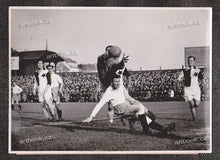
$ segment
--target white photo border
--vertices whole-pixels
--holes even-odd
[[[212,8],[210,7],[49,7],[29,6],[9,6],[9,15],[8,19],[9,21],[8,25],[9,31],[8,37],[9,35],[9,50],[8,54],[9,54],[8,60],[9,70],[8,74],[9,78],[9,91],[8,89],[9,95],[9,105],[8,110],[9,108],[8,121],[8,153],[10,154],[25,155],[58,155],[62,154],[69,155],[93,155],[97,154],[108,155],[112,154],[115,155],[122,154],[131,155],[138,154],[136,155],[151,154],[153,155],[158,154],[165,154],[163,155],[172,154],[187,154],[196,155],[200,153],[212,153],[212,102],[212,48],[212,15],[213,17]],[[164,10],[181,10],[179,9],[188,10],[200,10],[205,9],[210,11],[209,15],[210,25],[210,34],[211,40],[209,45],[210,47],[210,55],[209,59],[210,63],[209,62],[210,72],[210,82],[210,94],[210,98],[209,102],[210,106],[210,141],[209,139],[210,145],[209,150],[176,150],[166,151],[162,150],[152,151],[12,151],[11,128],[12,117],[11,116],[12,111],[11,110],[11,55],[11,26],[12,10],[15,10],[13,9],[20,10],[18,9],[27,10],[33,10],[31,9],[40,10],[70,10],[93,9],[106,10],[110,9],[123,10],[136,10],[134,9],[143,10],[153,10],[157,9]]]

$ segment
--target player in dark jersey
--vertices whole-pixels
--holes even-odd
[[[125,54],[120,62],[118,59],[121,54],[121,50],[118,46],[114,46],[110,45],[106,47],[105,53],[98,57],[97,63],[98,75],[103,91],[104,91],[110,86],[113,74],[114,73],[118,70],[123,70],[124,75],[128,77],[130,75],[126,68],[125,67],[125,62],[126,64],[128,60],[128,56],[125,56]],[[110,123],[113,123],[113,110],[109,102],[108,105],[108,118]]]

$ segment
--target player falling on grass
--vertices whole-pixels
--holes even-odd
[[[186,68],[182,71],[181,72],[178,78],[179,81],[183,81],[184,79],[184,96],[185,100],[189,102],[191,114],[192,114],[192,118],[193,120],[197,120],[197,107],[198,107],[200,103],[201,93],[199,85],[199,80],[202,80],[202,74],[199,68],[195,67],[195,62],[196,58],[193,56],[189,56],[187,60],[188,60],[188,66],[190,66]]]
[[[111,77],[112,73],[116,71],[118,69],[123,69],[124,67],[124,75],[128,77],[130,75],[125,67],[125,64],[128,60],[128,55],[126,58],[125,55],[121,61],[118,60],[121,54],[121,49],[117,46],[110,45],[106,47],[105,53],[99,56],[97,62],[97,64],[98,76],[101,83],[101,85],[103,92],[110,86],[111,82]],[[113,111],[112,107],[109,102],[108,105],[108,117],[110,124],[113,123]]]
[[[54,62],[50,62],[50,65],[47,66],[48,71],[49,69],[48,75],[49,73],[49,81],[48,85],[49,84],[51,88],[52,96],[54,104],[56,107],[58,118],[58,120],[62,120],[62,110],[60,108],[60,96],[62,93],[63,85],[63,81],[61,77],[57,74],[55,72],[55,64]]]
[[[92,112],[90,116],[82,122],[91,122],[96,115],[99,111],[104,105],[106,103],[110,101],[111,105],[113,106],[113,110],[115,114],[124,116],[129,115],[137,116],[137,118],[141,123],[143,130],[145,134],[149,134],[150,132],[149,127],[156,130],[160,131],[161,133],[166,135],[170,131],[174,129],[175,125],[176,124],[172,123],[166,127],[164,127],[155,121],[155,119],[151,118],[145,114],[147,110],[143,104],[138,101],[134,99],[129,95],[127,90],[125,88],[121,83],[122,77],[120,73],[116,71],[116,73],[112,75],[111,84],[106,90],[102,97],[100,101],[95,107]]]
[[[50,121],[50,115],[52,115],[52,120],[56,120],[55,107],[52,102],[52,96],[50,86],[48,84],[48,79],[47,74],[48,70],[45,70],[43,67],[43,61],[40,60],[38,63],[38,71],[37,69],[35,73],[34,88],[33,93],[35,96],[37,91],[38,93],[39,101],[41,104],[41,105],[45,119],[46,121]]]
[[[12,84],[12,110],[14,110],[15,103],[18,108],[19,106],[20,112],[22,108],[19,102],[21,97],[21,95],[20,95],[23,90],[23,89],[18,86],[14,81]]]

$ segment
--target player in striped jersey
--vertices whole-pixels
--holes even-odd
[[[51,89],[48,83],[48,79],[47,74],[48,70],[45,70],[43,67],[43,61],[40,60],[38,63],[38,69],[35,73],[34,88],[33,94],[36,95],[36,92],[38,92],[39,101],[41,104],[44,116],[46,121],[49,121],[51,117],[53,121],[54,120],[56,119],[56,115],[54,111],[55,106],[53,105],[52,100],[52,96]]]
[[[193,56],[189,56],[188,59],[188,66],[190,66],[186,68],[182,71],[181,72],[178,78],[179,81],[184,81],[184,86],[185,84],[184,91],[184,97],[187,102],[189,102],[191,114],[192,114],[192,119],[194,120],[198,120],[197,115],[197,107],[199,106],[201,97],[201,91],[199,85],[199,80],[201,81],[203,78],[202,74],[199,68],[195,67],[195,62],[196,58]]]

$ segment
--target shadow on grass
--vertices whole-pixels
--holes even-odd
[[[191,119],[181,118],[177,118],[163,117],[157,117],[157,119],[164,119],[171,120],[175,120],[188,121],[193,122],[193,120]]]
[[[131,132],[127,129],[113,127],[108,125],[104,123],[102,125],[95,123],[87,123],[77,122],[65,121],[60,122],[42,122],[44,123],[37,122],[32,124],[35,125],[40,125],[45,126],[56,127],[64,129],[70,132],[75,132],[73,131],[77,129],[80,130],[90,131],[107,132],[111,132],[128,134],[137,135],[143,135],[145,134],[141,131],[137,131]],[[152,132],[154,133],[145,136],[148,136],[162,138],[167,138],[176,140],[189,139],[189,137],[187,137],[179,135],[172,133],[168,135],[164,135],[159,132],[155,131]],[[62,123],[63,122],[65,123]]]

